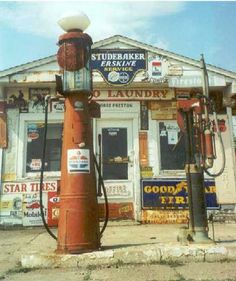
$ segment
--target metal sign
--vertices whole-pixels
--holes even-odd
[[[142,207],[145,209],[153,209],[157,208],[168,209],[177,209],[188,208],[188,201],[187,182],[183,180],[176,180],[178,179],[168,180],[163,179],[159,180],[142,180]],[[218,208],[216,197],[216,189],[214,181],[205,181],[205,192],[207,208]]]
[[[96,50],[96,49],[92,51],[91,60],[91,65],[92,69],[99,72],[103,77],[108,84],[120,86],[128,84],[133,80],[137,72],[142,70],[146,70],[146,54],[144,50],[121,49],[109,50]]]

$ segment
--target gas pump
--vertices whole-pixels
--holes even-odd
[[[89,24],[89,20],[86,15],[82,14],[65,18],[58,22],[67,33],[60,36],[59,41],[59,48],[57,56],[58,63],[63,72],[63,78],[56,74],[56,91],[65,98],[65,106],[62,155],[61,167],[60,210],[58,228],[58,237],[51,231],[46,222],[42,197],[45,162],[49,101],[53,98],[49,95],[45,97],[45,118],[44,137],[42,151],[42,164],[40,176],[40,209],[43,225],[51,237],[58,241],[57,253],[69,253],[74,254],[92,251],[100,248],[100,240],[108,222],[109,214],[108,201],[105,187],[101,171],[101,160],[99,157],[99,165],[93,151],[93,138],[91,125],[91,117],[100,118],[100,106],[96,102],[92,101],[92,76],[90,66],[90,59],[92,40],[89,35],[82,32]],[[105,218],[103,226],[100,231],[97,196],[101,196],[104,195],[105,209]],[[95,168],[96,166],[98,177],[98,193],[96,190],[96,181]],[[100,144],[102,140],[98,140]]]
[[[204,185],[204,172],[213,177],[218,176],[223,173],[225,162],[225,157],[222,139],[219,129],[216,115],[213,104],[209,98],[209,89],[207,72],[203,56],[201,60],[203,76],[203,94],[200,94],[193,98],[180,100],[177,101],[177,122],[185,137],[186,158],[185,167],[188,190],[189,211],[190,217],[190,227],[189,240],[200,243],[209,242],[208,233],[208,227]],[[217,174],[213,174],[208,170],[213,167],[214,160],[216,159],[215,138],[215,127],[222,147],[223,157],[223,164],[221,169]],[[215,120],[211,120],[209,116],[212,112]]]

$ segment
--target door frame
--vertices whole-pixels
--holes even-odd
[[[94,134],[93,142],[95,153],[97,146],[97,138],[96,138],[98,131],[97,127],[100,120],[105,122],[109,121],[112,128],[112,120],[117,121],[128,120],[132,121],[132,126],[133,146],[133,198],[125,199],[112,199],[111,203],[115,201],[118,202],[126,202],[132,200],[134,208],[134,216],[136,221],[141,221],[141,193],[140,186],[139,153],[139,112],[122,112],[122,115],[120,111],[116,112],[112,112],[102,112],[101,119],[93,119],[93,136]]]

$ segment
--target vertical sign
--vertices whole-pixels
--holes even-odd
[[[141,130],[148,130],[149,126],[148,117],[148,112],[147,101],[141,101],[140,104],[140,110],[141,126]]]

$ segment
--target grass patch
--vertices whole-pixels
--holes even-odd
[[[39,268],[29,268],[21,267],[17,267],[15,268],[9,269],[6,273],[6,275],[8,275],[20,273],[26,273],[37,270]]]
[[[184,264],[183,262],[168,260],[170,261],[162,260],[160,261],[155,261],[151,264],[155,264],[166,265],[172,267],[172,268],[180,266],[183,266]]]

